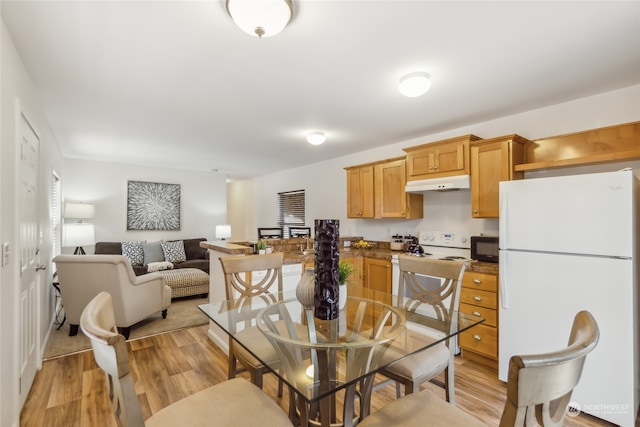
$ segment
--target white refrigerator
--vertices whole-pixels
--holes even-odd
[[[630,169],[615,172],[520,180],[500,183],[500,235],[499,378],[506,382],[510,356],[517,354],[534,354],[557,350],[567,345],[573,317],[580,310],[589,310],[599,325],[600,339],[596,347],[587,357],[581,379],[571,398],[577,408],[596,417],[624,426],[634,426],[639,401],[638,329],[638,231],[640,184]]]

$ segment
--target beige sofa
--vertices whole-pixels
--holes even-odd
[[[170,287],[166,285],[166,280],[161,274],[151,273],[139,276],[135,275],[129,260],[124,255],[59,255],[54,258],[57,268],[60,290],[66,316],[70,324],[70,337],[77,334],[81,314],[87,304],[98,294],[104,290],[112,296],[115,311],[116,323],[122,334],[128,338],[130,327],[153,314],[161,311],[164,319],[167,314],[167,309],[171,302],[172,291]]]

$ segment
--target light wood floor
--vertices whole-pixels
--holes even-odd
[[[226,380],[226,355],[207,338],[207,325],[171,332],[130,342],[130,362],[136,389],[145,419],[169,404],[209,386]],[[106,390],[104,375],[95,364],[91,350],[44,362],[42,370],[37,373],[34,384],[22,412],[21,426],[57,426],[116,427]],[[504,403],[505,386],[493,372],[471,361],[456,358],[456,405],[491,426],[497,427]],[[372,401],[372,412],[394,399],[396,390],[392,384],[375,392]],[[272,375],[266,375],[264,390],[286,411],[288,403],[287,393],[278,400],[276,392],[277,382]],[[605,426],[610,424],[584,414],[574,418],[567,417],[565,426]],[[429,383],[426,387],[444,398],[444,391]]]

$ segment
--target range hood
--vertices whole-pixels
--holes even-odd
[[[445,191],[450,191],[464,189],[470,189],[470,175],[457,175],[455,176],[411,181],[407,181],[405,189],[406,192]]]

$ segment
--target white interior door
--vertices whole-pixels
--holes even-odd
[[[39,312],[37,305],[38,300],[38,276],[37,271],[39,263],[37,207],[37,178],[39,151],[39,139],[24,115],[20,114],[19,132],[20,144],[19,185],[19,245],[21,276],[19,309],[20,327],[20,408],[24,404],[37,370],[38,364],[39,343],[38,334]]]

